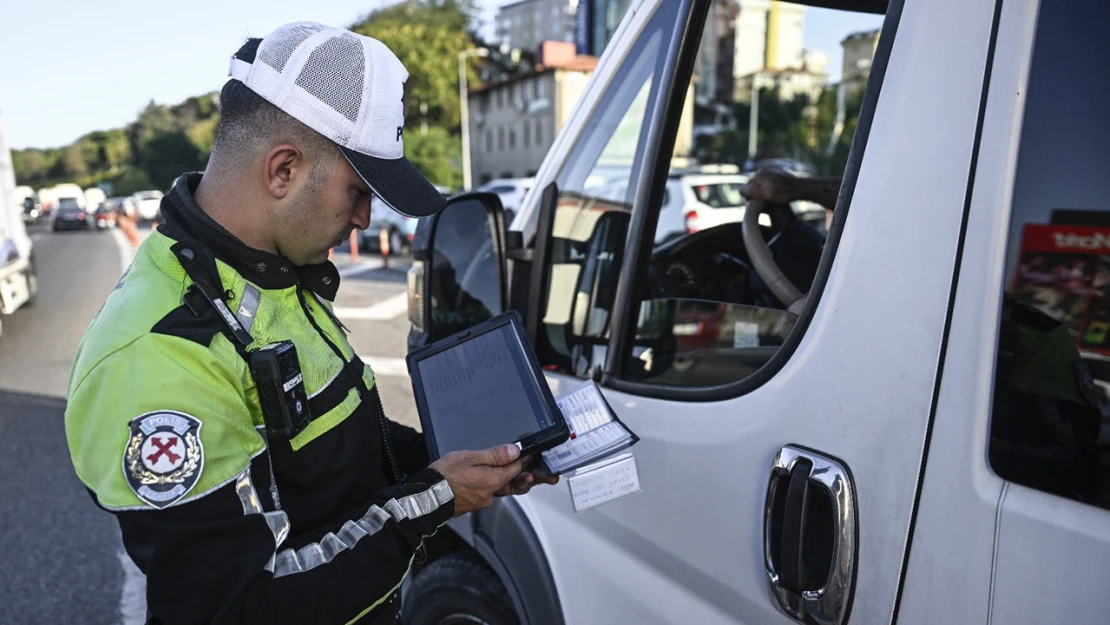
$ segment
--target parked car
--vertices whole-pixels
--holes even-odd
[[[113,204],[110,200],[106,200],[99,205],[94,213],[94,218],[97,229],[109,229],[117,226],[117,217],[118,213]]]
[[[75,197],[60,197],[57,202],[53,215],[52,230],[56,232],[63,230],[87,230],[91,228],[92,218]]]
[[[503,207],[507,210],[514,212],[518,211],[527,193],[532,188],[533,178],[501,178],[492,180],[473,190],[477,192],[487,192],[496,194],[500,199]]]
[[[22,218],[25,223],[32,224],[37,224],[40,220],[42,216],[42,207],[37,203],[33,197],[25,197],[22,203]]]
[[[744,217],[746,201],[741,193],[750,176],[738,173],[740,168],[730,165],[705,165],[696,167],[674,169],[669,173],[655,232],[655,243],[660,244],[706,229],[728,223],[741,223]],[[619,178],[614,181],[586,187],[596,197],[618,202],[626,202],[628,190],[627,178]],[[825,209],[815,203],[799,201],[791,205],[798,217],[823,229]],[[760,215],[760,223],[766,227],[772,224],[768,215]]]
[[[374,195],[371,199],[371,213],[370,222],[367,228],[363,230],[360,236],[360,247],[368,252],[381,253],[381,230],[386,230],[391,255],[409,254],[411,250],[411,246],[419,220],[399,213],[388,206]],[[447,187],[440,185],[434,185],[441,194],[448,195],[450,191]]]
[[[1110,206],[1110,121],[1105,114],[1110,4],[1099,0],[991,0],[813,0],[813,6],[886,12],[827,238],[784,206],[749,202],[742,222],[701,228],[662,246],[653,242],[704,28],[717,28],[710,0],[634,0],[534,179],[537,187],[505,230],[496,203],[461,196],[418,226],[410,279],[411,350],[453,334],[462,313],[471,324],[511,306],[520,313],[547,381],[555,396],[595,379],[612,409],[641,439],[630,451],[637,470],[608,482],[604,468],[581,476],[603,501],[630,483],[632,492],[577,514],[567,479],[454,520],[428,543],[428,561],[413,576],[404,598],[405,623],[477,622],[515,625],[881,623],[1105,624],[1110,610],[1110,435],[1110,302]],[[623,167],[629,194],[618,201],[594,196],[587,183],[602,168]],[[466,241],[468,254],[455,254],[458,232],[479,233]]]
[[[135,208],[138,218],[142,220],[149,221],[154,220],[159,214],[160,206],[163,193],[157,190],[137,191],[132,197],[135,204]]]

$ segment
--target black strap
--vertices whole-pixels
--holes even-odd
[[[252,343],[254,339],[231,312],[226,303],[224,290],[216,268],[214,258],[203,249],[176,242],[171,248],[186,273],[194,281],[189,293],[198,292],[217,313],[224,323],[229,336],[238,351],[242,354],[246,347]],[[196,306],[196,297],[190,297],[188,293],[184,302],[196,316],[202,313]]]

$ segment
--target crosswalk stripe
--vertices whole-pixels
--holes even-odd
[[[397,357],[386,357],[364,356],[360,355],[360,359],[369,366],[376,376],[408,377],[408,371],[405,359]]]
[[[361,308],[334,306],[334,312],[341,320],[369,320],[380,321],[392,319],[406,313],[408,309],[407,293],[402,292],[370,306]]]

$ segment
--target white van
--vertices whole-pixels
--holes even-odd
[[[0,334],[3,328],[2,318],[31,303],[37,293],[37,286],[32,241],[26,231],[23,218],[24,208],[22,203],[16,201],[14,169],[9,148],[6,141],[3,118],[0,114]]]
[[[418,228],[410,277],[410,346],[420,346],[510,307],[519,310],[554,394],[596,379],[614,411],[641,439],[632,451],[643,490],[576,514],[565,481],[458,519],[428,544],[428,561],[406,588],[405,623],[656,624],[1106,624],[1110,617],[1110,246],[1110,119],[1104,113],[1110,74],[1110,4],[1100,0],[811,0],[816,5],[887,13],[827,238],[778,207],[749,202],[743,224],[719,224],[656,247],[655,232],[684,101],[711,2],[707,0],[634,0],[511,225],[502,230],[499,203],[489,195],[460,196]],[[629,154],[627,194],[620,202],[592,196],[586,183],[609,154]]]

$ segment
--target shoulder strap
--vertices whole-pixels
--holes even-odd
[[[185,303],[196,316],[202,313],[196,306],[197,298],[189,295],[194,292],[199,293],[205,302],[215,310],[224,323],[227,333],[238,351],[242,352],[255,340],[231,312],[225,301],[225,293],[213,257],[204,249],[199,246],[188,245],[178,242],[170,248],[187,274],[193,281],[190,292],[186,294]]]

